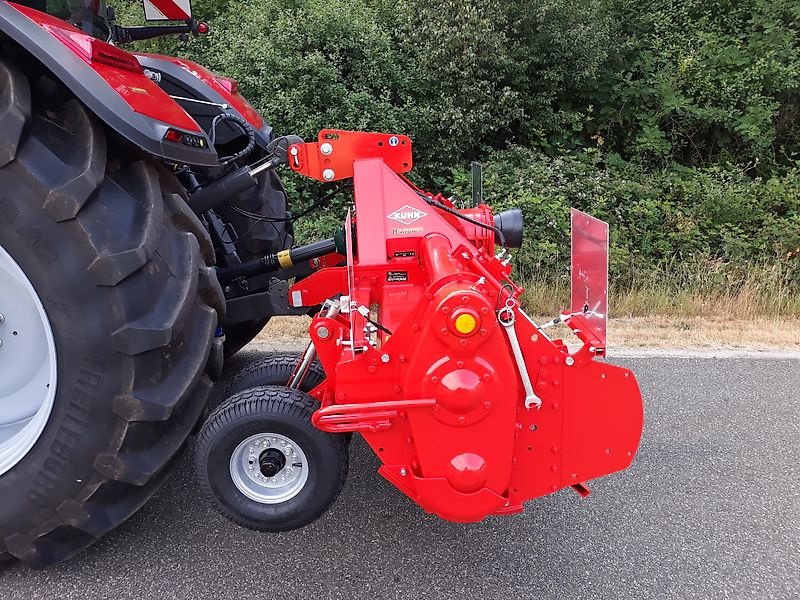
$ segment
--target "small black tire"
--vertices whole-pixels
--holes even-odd
[[[246,389],[262,386],[274,386],[287,387],[295,368],[301,360],[301,354],[296,352],[271,352],[256,360],[249,363],[233,376],[227,387],[223,397],[226,398]],[[308,393],[326,380],[326,374],[322,365],[316,358],[308,368],[308,372],[301,382],[298,389]],[[351,444],[353,432],[348,432],[343,435],[347,444]]]
[[[287,531],[307,525],[321,516],[333,503],[339,495],[346,479],[348,468],[347,444],[343,436],[324,432],[313,426],[311,418],[317,404],[315,400],[300,390],[274,386],[264,386],[245,390],[235,394],[214,410],[204,424],[196,440],[195,457],[195,468],[202,492],[223,516],[244,527],[261,531]],[[307,477],[301,487],[289,498],[268,503],[250,498],[235,481],[234,465],[238,460],[235,454],[240,446],[249,439],[259,440],[271,434],[289,440],[299,448],[306,459]],[[259,490],[258,486],[248,482],[248,490]],[[268,450],[264,449],[259,455],[259,463]]]
[[[260,358],[248,363],[232,377],[226,389],[225,397],[229,397],[245,389],[262,386],[279,386],[286,387],[296,367],[301,359],[301,354],[296,352],[279,352],[266,353]],[[321,363],[315,359],[310,365],[306,374],[299,387],[303,392],[309,392],[325,381],[326,375]]]

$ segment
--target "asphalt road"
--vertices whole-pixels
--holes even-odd
[[[350,479],[340,499],[325,517],[305,529],[284,534],[257,534],[232,525],[201,500],[186,461],[160,495],[112,535],[60,567],[37,572],[16,565],[0,574],[0,599],[110,598],[171,599],[480,598],[800,598],[800,359],[620,358],[638,374],[646,401],[646,427],[640,453],[631,470],[592,483],[592,496],[585,501],[569,490],[530,503],[523,514],[470,525],[451,524],[425,514],[375,473],[377,462],[360,438],[352,444]]]

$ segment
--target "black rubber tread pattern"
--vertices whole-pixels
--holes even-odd
[[[94,117],[76,100],[54,103],[30,93],[31,86],[22,72],[0,56],[0,233],[3,245],[23,267],[39,293],[53,327],[58,357],[58,389],[51,419],[32,452],[0,478],[0,559],[11,555],[35,568],[56,564],[88,546],[136,512],[162,485],[204,410],[212,385],[206,370],[218,372],[220,359],[209,360],[209,353],[221,354],[221,343],[215,343],[214,332],[224,310],[224,297],[211,269],[214,248],[179,193],[168,186],[180,187],[169,172],[105,132]],[[24,116],[25,127],[19,127],[19,114]]]
[[[249,362],[231,378],[223,396],[228,397],[245,389],[260,386],[287,386],[291,375],[301,359],[301,354],[297,352],[280,351],[266,353],[256,360]],[[319,360],[315,359],[311,364],[306,375],[299,388],[305,392],[309,392],[325,380],[326,374]]]
[[[311,418],[318,405],[316,400],[301,390],[274,386],[261,386],[241,391],[225,400],[211,413],[197,436],[195,450],[195,468],[203,495],[214,505],[218,512],[241,526],[262,531],[287,531],[301,527],[319,518],[337,499],[345,483],[349,467],[349,458],[347,444],[343,436],[320,431],[313,426]],[[260,523],[244,518],[221,502],[209,477],[209,460],[217,442],[216,438],[224,433],[240,429],[255,417],[267,420],[286,419],[293,421],[296,426],[303,429],[322,442],[329,453],[327,457],[335,466],[335,471],[325,473],[330,476],[328,487],[308,495],[317,504],[293,520],[277,523]],[[214,469],[214,474],[225,478],[233,486],[227,469]],[[285,503],[301,502],[309,506],[309,497],[301,499],[302,494]],[[310,447],[304,446],[304,450],[309,457]],[[246,439],[246,433],[240,439]]]

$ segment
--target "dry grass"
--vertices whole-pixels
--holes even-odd
[[[773,349],[800,351],[800,318],[785,319],[767,318],[739,319],[693,317],[651,316],[653,317],[633,317],[613,319],[609,322],[608,339],[609,347],[693,348],[742,348],[762,350]]]
[[[730,348],[800,350],[800,318],[779,319],[775,318],[731,319],[720,317],[702,317],[651,316],[647,317],[628,317],[612,319],[609,324],[609,347],[688,348]],[[260,342],[301,342],[307,339],[307,328],[310,321],[309,317],[274,317],[255,341]],[[564,328],[553,328],[548,334],[570,340],[571,334]],[[547,318],[541,317],[537,320],[542,323]]]
[[[632,272],[623,275],[624,284],[617,283],[610,291],[610,314],[615,317],[609,322],[609,347],[695,348],[732,348],[800,350],[800,293],[787,264],[773,263],[742,265],[706,260],[692,262],[676,260],[644,275]],[[533,318],[538,322],[547,321],[569,306],[569,281],[564,277],[552,276],[542,264],[536,277],[522,283],[526,290],[522,302],[529,314],[542,316]],[[305,317],[277,317],[271,321],[256,341],[297,342],[305,339],[310,318]],[[564,329],[547,331],[572,343],[572,333]]]
[[[309,338],[307,334],[309,325],[311,321],[310,317],[304,316],[297,316],[295,317],[285,316],[273,317],[259,335],[254,341],[259,342],[290,342],[305,341]]]
[[[707,260],[700,262],[690,263],[674,261],[646,274],[627,274],[624,283],[612,284],[609,294],[611,315],[622,317],[704,317],[710,319],[759,320],[766,317],[779,319],[800,318],[800,292],[786,264],[776,263],[732,266],[728,263]],[[540,271],[541,275],[523,283],[526,290],[522,300],[527,309],[534,314],[556,314],[569,303],[569,283],[564,277],[559,278]]]

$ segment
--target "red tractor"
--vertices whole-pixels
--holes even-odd
[[[294,136],[277,136],[230,81],[184,59],[126,52],[119,45],[164,34],[201,35],[208,27],[192,18],[185,0],[149,0],[147,14],[181,24],[122,28],[99,0],[36,1],[0,4],[0,499],[0,557],[42,567],[67,558],[126,520],[157,491],[205,414],[207,399],[225,358],[248,343],[272,315],[313,314],[309,346],[302,355],[271,355],[246,367],[235,379],[233,394],[210,414],[199,432],[195,461],[201,483],[222,513],[247,526],[267,530],[292,529],[316,519],[337,497],[347,472],[347,449],[352,432],[360,432],[382,461],[381,474],[428,511],[452,520],[469,521],[520,511],[524,501],[569,486],[586,495],[586,480],[626,468],[637,450],[642,424],[642,400],[632,372],[595,360],[605,354],[607,231],[603,224],[575,211],[573,226],[573,307],[559,318],[583,343],[577,350],[551,338],[522,311],[507,249],[521,244],[522,224],[518,210],[494,215],[485,204],[459,210],[449,200],[416,188],[404,176],[412,167],[411,139],[400,135],[325,131],[309,145]],[[295,247],[288,201],[276,169],[285,166],[323,182],[352,181],[355,211],[331,239]]]

